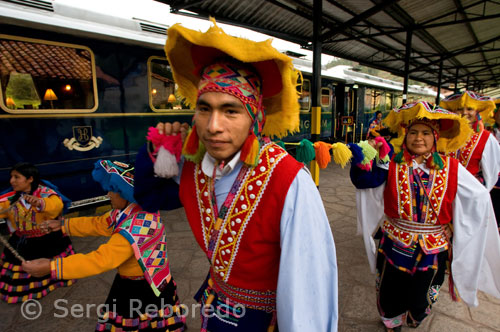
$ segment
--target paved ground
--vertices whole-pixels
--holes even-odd
[[[355,191],[349,180],[348,171],[332,164],[321,174],[320,189],[332,229],[336,244],[339,270],[339,307],[340,315],[339,332],[380,332],[384,331],[378,317],[375,299],[374,276],[370,274],[361,237],[355,236],[356,226]],[[43,332],[74,331],[89,332],[94,330],[96,318],[96,305],[105,300],[115,273],[111,271],[102,275],[82,280],[70,288],[58,289],[41,300],[42,313],[39,318],[32,320],[25,319],[21,313],[21,305],[8,305],[0,302],[0,331],[32,331]],[[192,235],[182,208],[165,214],[168,233],[168,247],[172,273],[178,284],[178,290],[182,301],[190,308],[194,303],[192,297],[205,277],[208,269],[208,264],[204,255],[198,247]],[[480,305],[476,308],[468,308],[464,303],[452,303],[445,284],[438,302],[434,307],[433,313],[419,329],[403,328],[403,331],[454,332],[483,332],[500,331],[500,300],[480,293]],[[77,252],[87,252],[94,249],[106,239],[99,238],[72,239]],[[188,320],[189,331],[198,331],[200,325],[197,313],[190,312]],[[63,318],[65,312],[70,313]]]

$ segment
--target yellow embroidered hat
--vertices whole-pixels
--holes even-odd
[[[168,29],[165,50],[167,57],[172,69],[174,79],[178,86],[178,94],[185,99],[186,104],[193,108],[196,104],[199,84],[204,68],[225,57],[233,58],[241,62],[249,64],[255,69],[262,82],[262,103],[264,107],[266,120],[262,131],[262,135],[281,137],[299,130],[299,111],[298,94],[296,89],[299,72],[294,69],[291,58],[277,51],[271,44],[271,40],[257,42],[228,35],[216,25],[215,21],[212,17],[213,26],[205,32],[196,31],[176,24]]]
[[[398,137],[390,141],[394,148],[396,153],[400,151],[406,135],[407,128],[417,123],[424,123],[436,131],[438,135],[436,150],[445,154],[457,150],[464,145],[472,133],[472,130],[469,125],[467,120],[459,115],[424,101],[404,104],[401,108],[392,110],[384,120],[384,124],[393,132],[398,133]]]
[[[461,108],[467,107],[475,109],[480,115],[484,123],[491,123],[493,120],[493,112],[496,107],[495,103],[491,97],[486,96],[478,94],[472,91],[464,91],[466,92],[451,95],[444,99],[440,103],[440,107],[454,112]]]

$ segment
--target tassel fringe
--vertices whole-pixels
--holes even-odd
[[[331,147],[331,145],[324,142],[319,141],[314,143],[314,146],[316,154],[316,161],[318,164],[319,168],[323,169],[327,167],[328,163],[332,162],[331,161],[331,156],[329,151]]]
[[[297,147],[296,152],[296,160],[305,164],[309,164],[316,156],[315,148],[314,147],[313,143],[306,139],[303,139]]]
[[[353,156],[353,154],[349,148],[345,144],[341,143],[336,143],[331,145],[333,155],[333,159],[335,163],[339,164],[343,169],[351,159]]]
[[[240,160],[249,166],[256,166],[258,163],[258,159],[260,148],[260,144],[258,139],[255,135],[253,131],[251,131],[248,136],[243,145],[241,151]]]

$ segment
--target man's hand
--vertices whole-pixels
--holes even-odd
[[[160,134],[169,135],[176,135],[180,133],[182,135],[181,136],[183,143],[187,135],[187,133],[189,129],[189,125],[186,123],[180,124],[180,122],[175,121],[177,122],[171,123],[167,122],[163,123],[159,122],[156,126],[157,129]]]
[[[58,231],[61,229],[61,220],[46,220],[48,221],[44,221],[40,226],[40,229],[45,232],[48,233]]]
[[[47,275],[50,274],[50,260],[46,258],[39,258],[41,259],[37,259],[30,261],[26,261],[22,263],[22,267],[24,271],[35,277],[42,277]]]

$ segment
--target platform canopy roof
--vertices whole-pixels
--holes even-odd
[[[458,87],[478,90],[496,97],[500,97],[500,0],[322,0],[322,53],[346,59],[403,76],[405,65],[405,45],[408,31],[412,31],[409,73],[411,79],[437,86],[440,63],[443,62],[442,77],[442,87],[453,87],[458,81]],[[313,39],[313,0],[155,0],[170,5],[172,12],[199,17],[213,16],[218,21],[244,27],[299,44],[310,49]]]

